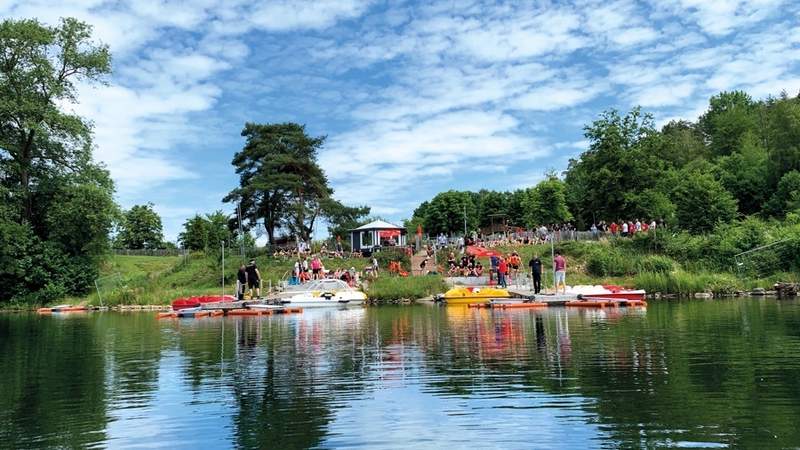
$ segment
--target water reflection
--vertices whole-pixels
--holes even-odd
[[[0,447],[48,447],[133,446],[285,448],[361,446],[378,447],[441,447],[446,445],[509,448],[700,446],[788,447],[800,444],[800,432],[794,424],[800,416],[800,308],[796,302],[749,301],[657,303],[647,309],[550,309],[497,311],[459,307],[390,307],[306,312],[302,315],[168,321],[157,322],[150,314],[95,314],[71,317],[0,316],[0,365],[5,381],[0,386]]]

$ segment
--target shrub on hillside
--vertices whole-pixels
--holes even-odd
[[[381,269],[388,269],[390,262],[396,261],[400,263],[404,270],[411,270],[411,262],[409,257],[404,248],[390,248],[384,248],[380,251],[373,254]]]
[[[602,277],[611,276],[622,276],[635,273],[635,265],[632,258],[622,253],[611,248],[599,249],[588,256],[586,260],[586,269],[589,274]]]
[[[665,256],[651,255],[647,255],[638,259],[637,264],[637,272],[669,273],[674,270],[674,264],[673,260]]]

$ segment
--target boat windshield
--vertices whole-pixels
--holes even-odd
[[[349,290],[350,288],[348,284],[341,280],[331,279],[323,279],[319,280],[315,280],[308,283],[304,286],[307,290],[318,291],[334,291]]]

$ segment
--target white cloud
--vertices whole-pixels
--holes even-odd
[[[690,18],[695,21],[702,30],[711,35],[720,36],[726,35],[738,28],[756,23],[780,11],[783,0],[680,0],[672,4],[675,14],[681,15],[688,12]],[[661,5],[670,5],[666,2]]]
[[[303,122],[330,139],[320,158],[340,198],[349,203],[370,203],[375,213],[400,217],[431,192],[485,181],[462,175],[472,170],[495,173],[484,182],[501,179],[522,186],[552,163],[543,156],[565,159],[586,147],[580,127],[604,109],[642,105],[660,118],[695,118],[718,90],[745,89],[757,97],[799,89],[798,5],[778,0],[682,0],[644,3],[631,0],[580,0],[573,4],[535,4],[515,2],[432,2],[379,4],[355,0],[301,1],[189,0],[185,2],[93,0],[0,2],[3,17],[37,17],[52,24],[61,16],[75,16],[94,24],[98,38],[111,45],[116,70],[110,86],[81,89],[81,103],[75,109],[95,122],[98,158],[107,162],[125,197],[146,199],[167,182],[202,177],[209,168],[174,150],[214,140],[218,130],[238,130],[244,120]]]
[[[511,101],[511,107],[516,109],[538,111],[552,111],[575,106],[590,101],[604,91],[608,85],[598,80],[578,80],[574,81],[564,80],[560,80],[536,87]]]

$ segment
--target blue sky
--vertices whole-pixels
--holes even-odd
[[[512,189],[535,184],[548,169],[562,170],[586,145],[581,128],[608,107],[627,110],[638,104],[654,114],[659,125],[673,118],[695,119],[703,110],[709,96],[722,90],[744,89],[756,98],[800,91],[800,3],[786,0],[688,0],[668,1],[488,2],[454,1],[427,2],[336,0],[210,1],[0,0],[1,17],[34,17],[53,24],[62,16],[73,16],[94,24],[97,39],[109,45],[114,56],[114,74],[106,86],[80,86],[80,104],[69,106],[95,123],[96,158],[106,164],[117,183],[117,197],[122,207],[152,201],[164,220],[166,238],[175,239],[186,217],[219,209],[233,210],[220,199],[239,182],[229,162],[243,143],[239,134],[245,122],[303,122],[311,134],[329,136],[320,158],[338,198],[347,204],[368,204],[375,214],[396,222],[409,216],[415,205],[446,189]]]

